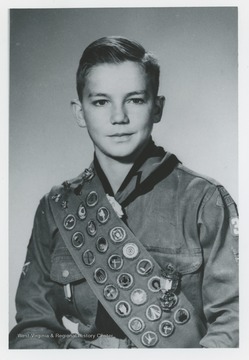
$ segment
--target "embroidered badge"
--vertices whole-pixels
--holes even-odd
[[[222,186],[218,186],[219,192],[220,192],[220,196],[218,196],[216,204],[219,206],[224,206],[223,203],[222,198],[228,207],[229,206],[236,203],[234,201],[232,198],[225,188]]]
[[[124,245],[123,250],[123,254],[126,258],[131,259],[133,259],[137,257],[139,253],[139,249],[137,245],[134,243],[128,243]]]
[[[75,227],[76,223],[76,219],[74,215],[70,214],[69,215],[68,214],[64,220],[64,228],[67,230],[71,230]]]
[[[133,283],[133,276],[131,274],[127,273],[123,273],[119,275],[117,279],[117,282],[120,288],[124,289],[128,289],[132,287]]]
[[[101,253],[105,253],[107,250],[109,246],[108,242],[107,241],[104,237],[99,237],[96,242],[96,246],[97,250]]]
[[[122,317],[126,317],[130,314],[131,310],[131,308],[130,304],[126,301],[122,301],[124,300],[120,301],[116,304],[115,309],[116,313],[120,316]]]
[[[105,270],[101,268],[97,268],[94,273],[94,280],[99,284],[104,284],[107,280],[107,274]]]
[[[157,305],[153,304],[149,306],[146,310],[146,317],[151,321],[155,321],[161,318],[162,312],[161,308]]]
[[[72,244],[75,248],[79,249],[83,246],[84,242],[84,235],[80,232],[75,232],[72,237]]]
[[[143,259],[139,261],[136,268],[138,273],[143,276],[148,276],[153,270],[153,266],[152,262],[148,259]]]
[[[106,285],[103,291],[103,294],[106,299],[106,300],[111,301],[112,301],[116,300],[119,294],[119,291],[114,285],[110,284],[108,285]]]
[[[109,219],[110,216],[109,211],[106,207],[102,207],[97,210],[97,216],[96,214],[97,219],[101,224],[105,224]]]
[[[139,333],[143,331],[145,327],[144,321],[140,318],[138,317],[134,317],[130,319],[128,325],[129,330],[133,332],[134,333]]]
[[[113,227],[115,228],[111,229],[110,233],[110,237],[113,242],[118,243],[124,241],[125,237],[126,239],[126,234],[125,230],[121,227]]]
[[[96,235],[97,231],[96,225],[94,221],[92,220],[90,220],[87,224],[86,230],[88,234],[88,235],[92,236],[92,237]]]
[[[95,263],[95,257],[92,251],[88,249],[82,254],[82,259],[85,265],[90,266]]]
[[[158,276],[155,276],[151,277],[148,281],[148,287],[150,291],[155,292],[159,292],[160,290],[160,277]]]
[[[141,340],[144,346],[145,345],[147,347],[154,347],[158,341],[158,337],[156,333],[152,331],[149,331],[145,332],[142,336]]]
[[[146,292],[142,289],[137,289],[133,290],[130,296],[131,298],[132,303],[134,303],[136,305],[143,305],[147,300],[147,296]]]
[[[230,219],[230,229],[233,236],[239,236],[239,219],[238,217],[234,217]]]
[[[176,323],[180,325],[184,324],[189,320],[190,316],[190,315],[187,309],[183,308],[181,308],[177,310],[174,315],[174,319]]]
[[[86,200],[86,204],[90,207],[91,207],[95,206],[98,202],[98,196],[97,192],[93,191],[92,191],[87,195]]]
[[[117,271],[121,269],[123,265],[123,259],[121,258],[122,257],[116,254],[114,254],[112,255],[108,258],[108,263],[109,267],[113,270],[116,270]]]
[[[161,335],[165,337],[169,337],[174,331],[174,325],[171,321],[167,320],[165,320],[161,322],[159,326],[159,331]]]
[[[87,216],[87,212],[85,207],[83,203],[81,203],[78,208],[77,213],[78,216],[80,220],[84,220]]]

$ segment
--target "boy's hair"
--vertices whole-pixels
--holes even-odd
[[[155,96],[158,94],[160,69],[157,60],[153,54],[146,51],[139,43],[120,36],[107,36],[99,39],[90,44],[84,51],[80,60],[76,76],[78,97],[80,101],[82,101],[83,89],[86,77],[93,66],[104,63],[117,64],[127,61],[132,61],[140,64],[145,71],[149,76],[152,82],[153,90]]]

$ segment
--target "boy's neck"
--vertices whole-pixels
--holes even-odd
[[[127,175],[132,167],[134,163],[135,162],[131,162],[123,163],[117,160],[110,158],[100,156],[97,156],[100,165],[108,180],[110,184],[114,194],[117,192],[124,180]]]

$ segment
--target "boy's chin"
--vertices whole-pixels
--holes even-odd
[[[137,158],[140,154],[142,149],[140,148],[141,149],[137,148],[139,149],[135,149],[132,151],[127,151],[111,152],[113,153],[109,155],[109,157],[115,160],[125,164],[126,163],[133,163]]]

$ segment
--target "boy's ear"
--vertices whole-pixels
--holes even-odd
[[[156,123],[160,122],[162,115],[165,102],[165,97],[163,96],[157,96],[155,100],[154,114],[153,118],[153,122]]]
[[[83,113],[82,106],[81,102],[77,99],[71,101],[71,106],[73,114],[76,119],[79,126],[82,127],[86,127],[86,124]]]

